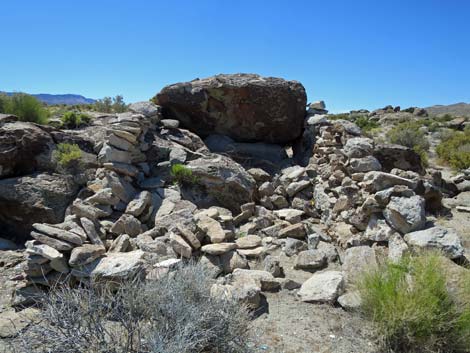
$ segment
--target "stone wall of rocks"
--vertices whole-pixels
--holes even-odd
[[[132,112],[97,119],[95,128],[99,133],[94,146],[98,163],[93,175],[68,208],[63,223],[34,223],[30,241],[26,243],[25,279],[18,287],[17,302],[24,302],[35,288],[46,288],[64,280],[84,280],[95,279],[118,280],[139,274],[153,280],[180,261],[195,259],[206,264],[217,280],[212,289],[213,294],[235,297],[255,307],[259,306],[261,291],[298,290],[300,301],[338,303],[348,308],[358,304],[350,285],[361,269],[376,267],[379,257],[388,257],[395,261],[412,248],[438,248],[452,259],[461,259],[465,254],[457,234],[452,230],[432,225],[432,213],[441,210],[443,184],[437,172],[425,174],[422,170],[403,170],[396,167],[420,158],[408,149],[395,159],[388,157],[393,146],[375,146],[373,140],[362,136],[360,128],[345,120],[328,121],[324,102],[309,105],[303,135],[293,146],[293,157],[276,175],[255,167],[246,169],[225,155],[212,152],[196,134],[180,128],[178,120],[164,119],[159,106],[146,102],[131,105]],[[170,168],[176,164],[184,164],[192,174],[192,180],[176,184]]]

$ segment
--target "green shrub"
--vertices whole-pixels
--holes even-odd
[[[457,131],[451,132],[447,131],[441,135],[441,143],[436,147],[436,151],[439,157],[446,162],[450,164],[453,168],[460,169],[465,169],[470,167],[470,129],[466,129],[462,132]]]
[[[213,282],[208,271],[204,266],[190,264],[176,269],[156,280],[146,282],[136,279],[120,283],[120,287],[113,291],[105,286],[93,283],[75,288],[68,286],[59,287],[39,300],[40,312],[40,323],[22,333],[20,352],[103,353],[199,353],[207,352],[234,353],[251,353],[250,320],[248,311],[235,300],[211,296],[210,290]]]
[[[5,95],[1,95],[0,100],[0,112],[3,113],[16,115],[20,121],[34,122],[40,124],[47,124],[48,113],[41,102],[34,97],[26,94],[18,93],[10,96]]]
[[[171,166],[171,172],[170,170],[171,175],[176,183],[180,184],[193,184],[197,183],[197,178],[193,175],[192,170],[188,168],[182,164],[175,164]]]
[[[65,143],[58,144],[56,149],[53,153],[53,158],[60,167],[64,168],[68,168],[78,166],[80,162],[82,156],[82,152],[78,145]]]
[[[387,133],[387,137],[389,141],[394,144],[397,144],[411,148],[420,155],[423,165],[427,165],[428,158],[427,157],[427,152],[429,149],[430,145],[424,133],[420,128],[423,125],[419,122],[405,122],[398,124],[394,127]]]
[[[398,263],[387,263],[379,267],[377,271],[366,273],[359,282],[359,289],[361,296],[363,313],[376,324],[377,330],[385,345],[390,349],[396,352],[470,352],[470,303],[457,302],[449,293],[446,286],[446,272],[443,267],[442,257],[436,253],[424,253],[417,256],[404,258]]]
[[[68,111],[63,114],[61,118],[62,127],[71,129],[81,127],[79,126],[87,125],[91,122],[91,118],[87,115],[82,113],[77,113],[72,111]]]
[[[117,95],[117,96],[113,98],[109,97],[105,97],[102,99],[97,100],[92,106],[92,110],[93,109],[99,112],[108,113],[121,113],[127,111],[128,106],[127,105],[124,101],[123,96],[119,95]]]
[[[357,126],[358,126],[365,132],[369,132],[373,129],[376,129],[380,127],[380,125],[375,121],[371,120],[368,118],[364,116],[360,116],[354,121]]]

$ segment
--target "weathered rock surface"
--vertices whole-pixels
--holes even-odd
[[[221,206],[225,207],[235,212],[238,211],[241,205],[252,201],[256,184],[255,180],[246,171],[243,167],[229,158],[221,155],[212,155],[191,161],[188,165],[197,181],[197,184],[204,186],[208,194],[215,198],[219,202]]]
[[[298,295],[302,301],[307,302],[330,303],[334,303],[338,297],[338,296],[342,294],[344,290],[344,278],[342,273],[338,271],[326,271],[324,272],[316,273],[305,282],[302,285],[298,293]]]
[[[404,238],[407,243],[412,247],[427,249],[436,249],[441,251],[448,257],[452,259],[458,259],[464,255],[464,249],[461,243],[460,237],[458,235],[455,230],[437,226],[431,228],[406,234]]]
[[[67,207],[72,201],[78,190],[78,185],[75,184],[71,176],[52,174],[36,174],[34,175],[0,180],[0,233],[14,236],[13,240],[19,243],[23,242],[28,237],[34,223],[48,223],[53,224],[62,222]]]
[[[194,80],[190,82],[174,84],[166,87],[154,98],[155,102],[164,108],[164,114],[179,119],[183,126],[203,136],[215,133],[229,136],[238,141],[262,141],[270,143],[285,143],[293,140],[300,136],[305,114],[306,96],[304,87],[298,82],[249,74],[235,74],[233,75],[218,75],[210,78]]]
[[[419,196],[413,196],[408,198],[404,197],[398,197],[392,196],[390,201],[383,213],[383,214],[389,225],[403,234],[422,229],[424,227],[426,220],[424,203],[424,199]]]

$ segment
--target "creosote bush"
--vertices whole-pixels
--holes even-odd
[[[191,169],[182,164],[175,164],[171,166],[171,168],[170,173],[176,183],[181,184],[193,184],[197,183],[197,177],[194,176]]]
[[[364,116],[360,116],[354,121],[356,125],[360,127],[364,132],[368,132],[374,129],[376,129],[380,127],[380,125],[375,121],[368,118]]]
[[[12,114],[18,117],[20,121],[31,122],[41,124],[46,124],[48,119],[48,113],[41,102],[34,97],[33,96],[21,93],[16,93],[10,96],[4,94],[0,94],[0,113]]]
[[[58,144],[56,149],[53,153],[53,158],[60,167],[65,168],[78,167],[80,160],[82,156],[82,152],[78,145],[75,144],[63,143]]]
[[[395,352],[470,352],[470,300],[459,300],[450,294],[446,286],[447,274],[444,268],[443,257],[436,253],[423,253],[417,256],[404,258],[398,263],[386,263],[373,272],[365,273],[359,283],[359,288],[361,295],[363,313],[376,324],[378,332],[387,348]],[[459,293],[459,297],[470,298],[470,288],[466,288],[465,292]]]
[[[71,129],[80,127],[86,125],[87,125],[91,122],[91,118],[87,115],[83,113],[77,113],[72,111],[68,111],[63,114],[61,118],[61,123],[63,128],[67,128]]]
[[[180,267],[155,281],[144,281],[140,279],[121,283],[118,289],[112,290],[108,287],[94,283],[76,288],[66,287],[57,288],[40,300],[42,323],[33,327],[24,333],[21,341],[23,352],[102,353],[199,353],[206,352],[242,353],[251,352],[247,344],[250,340],[248,335],[250,321],[248,311],[237,302],[215,298],[210,295],[211,279],[204,266],[191,264]]]
[[[463,132],[456,131],[452,132],[448,132],[441,135],[441,143],[437,146],[436,151],[439,157],[446,162],[450,164],[453,168],[460,169],[465,169],[470,167],[470,128],[466,128]]]

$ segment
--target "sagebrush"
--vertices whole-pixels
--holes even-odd
[[[61,124],[63,128],[67,128],[71,129],[80,127],[86,125],[88,125],[91,121],[91,117],[83,113],[79,113],[72,111],[68,111],[63,114],[61,118]]]
[[[453,168],[460,169],[465,169],[470,167],[470,128],[466,128],[464,132],[454,131],[445,133],[441,135],[442,142],[437,146],[436,151],[439,157],[446,162],[450,164]]]
[[[77,144],[61,143],[57,145],[57,146],[53,153],[53,158],[60,167],[65,168],[78,167],[82,156],[82,152],[80,148]]]
[[[171,168],[170,173],[176,183],[181,184],[193,184],[197,183],[198,180],[196,176],[194,176],[192,170],[182,164],[175,164],[171,166]]]
[[[215,298],[210,295],[210,288],[212,281],[204,266],[191,264],[180,268],[154,281],[145,281],[138,279],[121,284],[117,290],[113,290],[100,284],[94,283],[76,288],[66,287],[58,288],[40,300],[42,323],[25,332],[21,338],[21,352],[104,353],[197,353],[207,352],[242,353],[251,352],[248,346],[250,318],[247,310],[237,302],[224,299]]]

